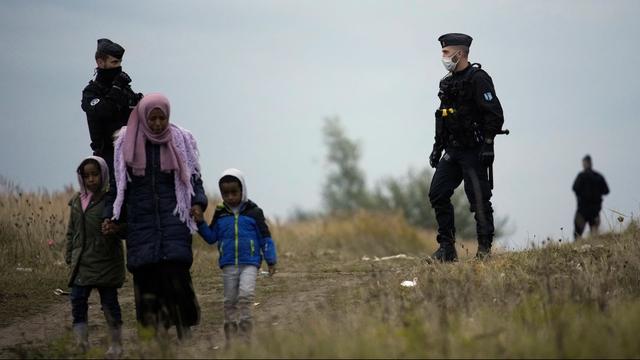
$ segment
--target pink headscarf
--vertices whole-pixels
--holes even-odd
[[[127,124],[127,131],[122,145],[126,165],[132,168],[133,174],[137,176],[144,176],[146,165],[146,158],[145,143],[148,141],[152,143],[161,145],[160,150],[160,160],[161,170],[165,172],[176,171],[183,182],[190,182],[189,173],[183,163],[179,158],[174,144],[172,140],[172,126],[168,126],[161,134],[154,134],[148,126],[146,120],[153,109],[158,108],[169,118],[170,116],[170,107],[169,100],[163,95],[159,93],[152,93],[144,96],[132,111]]]
[[[146,165],[146,156],[145,145],[146,141],[161,145],[160,154],[160,165],[162,171],[173,171],[174,177],[176,200],[176,207],[173,212],[193,233],[198,229],[190,214],[191,202],[194,191],[191,181],[192,176],[200,177],[199,153],[196,140],[189,131],[174,124],[169,124],[168,128],[160,134],[153,134],[146,124],[147,115],[155,108],[160,108],[168,118],[170,110],[168,99],[163,94],[153,93],[144,96],[131,113],[127,126],[122,128],[116,135],[114,143],[114,175],[116,182],[116,198],[113,205],[113,219],[119,219],[129,179],[127,167],[131,167],[134,176],[144,176]]]

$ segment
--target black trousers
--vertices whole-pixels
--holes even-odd
[[[429,194],[431,204],[435,211],[438,228],[438,242],[450,242],[455,240],[455,228],[454,209],[450,199],[456,189],[464,180],[464,189],[470,204],[470,210],[475,216],[478,241],[490,246],[494,235],[493,209],[490,200],[492,195],[488,175],[488,170],[480,161],[479,156],[480,148],[457,148],[449,147],[439,163],[432,179]]]
[[[594,215],[592,211],[583,211],[577,210],[574,219],[574,239],[579,239],[582,235],[584,231],[587,224],[589,224],[591,234],[598,234],[600,222],[599,212]]]
[[[112,328],[116,328],[122,326],[122,321],[121,310],[118,299],[118,288],[114,287],[103,287],[81,286],[74,285],[71,290],[70,299],[72,307],[73,324],[88,322],[88,300],[92,290],[97,289],[100,295],[101,308],[103,312],[108,325]]]
[[[167,263],[158,263],[132,271],[133,275],[137,321],[143,326],[157,328],[162,325],[167,329],[173,325],[177,326],[179,333],[183,329],[198,324],[200,316],[200,310],[193,287],[188,265]]]

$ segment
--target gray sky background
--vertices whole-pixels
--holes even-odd
[[[226,167],[236,167],[246,172],[250,196],[272,217],[285,218],[296,206],[311,209],[321,206],[320,191],[327,169],[321,131],[324,116],[340,115],[350,137],[361,140],[364,155],[362,163],[371,184],[386,176],[397,176],[426,165],[433,139],[438,80],[444,75],[437,36],[449,32],[463,32],[474,36],[470,57],[490,73],[505,111],[506,125],[513,133],[497,140],[494,202],[497,215],[510,217],[513,233],[502,241],[511,246],[522,246],[529,239],[564,235],[569,236],[576,202],[571,187],[584,153],[592,154],[595,168],[604,174],[612,191],[603,206],[629,214],[640,211],[638,144],[640,124],[637,117],[640,51],[637,45],[640,34],[640,1],[299,1],[6,1],[0,2],[0,120],[0,174],[27,188],[59,189],[75,181],[74,166],[89,153],[87,123],[80,107],[81,91],[93,74],[96,38],[107,37],[126,47],[124,69],[131,75],[135,91],[165,93],[172,102],[172,121],[193,131],[199,142],[206,187],[214,191],[218,176]]]

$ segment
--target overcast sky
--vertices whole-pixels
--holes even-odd
[[[433,140],[438,81],[444,75],[437,36],[449,32],[464,32],[474,37],[470,59],[483,65],[492,77],[505,112],[505,125],[513,134],[497,139],[494,202],[497,216],[509,216],[513,232],[503,243],[519,247],[534,238],[569,236],[576,204],[571,186],[586,152],[592,155],[595,168],[603,173],[612,189],[603,206],[627,214],[640,212],[638,144],[640,140],[640,124],[638,117],[640,1],[346,1],[99,1],[5,1],[0,2],[0,174],[31,190],[40,187],[55,190],[75,181],[74,168],[90,151],[86,118],[80,107],[81,91],[93,74],[96,38],[107,37],[127,48],[123,66],[133,79],[132,87],[139,92],[165,92],[172,104],[172,121],[193,131],[199,143],[206,187],[214,191],[218,176],[226,167],[236,167],[246,172],[250,197],[263,207],[267,216],[285,218],[296,207],[311,209],[321,207],[321,188],[327,169],[321,134],[323,117],[339,115],[350,137],[360,140],[363,147],[363,164],[370,186],[385,176],[396,176],[426,166]]]

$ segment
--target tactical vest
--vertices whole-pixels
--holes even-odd
[[[128,85],[121,90],[122,94],[120,99],[113,99],[117,104],[117,113],[113,118],[106,121],[101,118],[91,119],[89,122],[90,132],[97,133],[102,142],[91,145],[95,146],[94,150],[105,151],[111,151],[112,146],[112,134],[127,124],[129,116],[132,110],[142,98],[132,90]],[[101,97],[106,97],[112,88],[96,80],[91,80],[88,85],[94,89]]]
[[[127,119],[131,111],[143,97],[133,91],[129,85],[122,87],[121,91],[127,98],[127,105],[122,111],[127,113]],[[90,80],[89,84],[96,87],[96,88],[104,97],[110,91],[111,87],[104,84],[100,82],[95,80]],[[125,123],[126,126],[126,120]]]
[[[473,89],[471,85],[472,78],[477,72],[481,71],[481,64],[471,64],[462,76],[458,76],[448,75],[440,81],[439,91],[438,96],[441,101],[441,106],[436,112],[436,133],[439,138],[440,142],[443,146],[470,147],[476,146],[483,142],[481,127],[482,119],[473,97]]]

